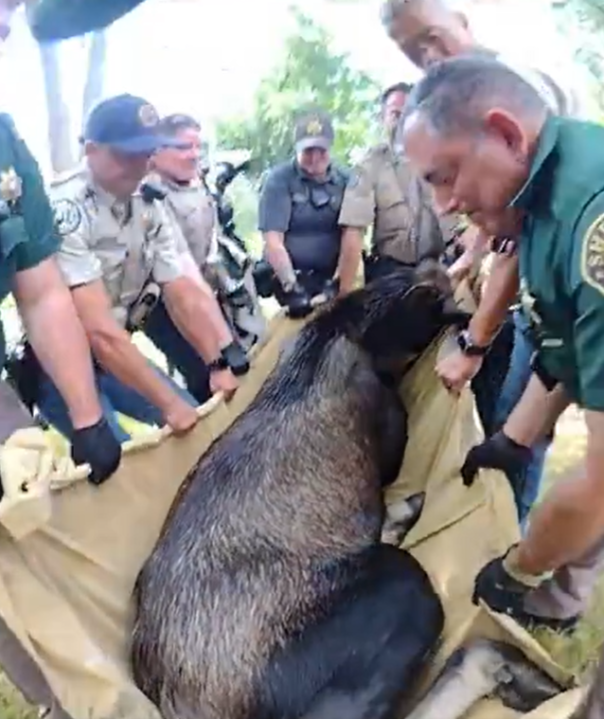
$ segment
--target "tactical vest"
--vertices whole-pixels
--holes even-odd
[[[578,363],[574,333],[577,311],[574,294],[580,271],[583,237],[575,234],[583,212],[590,201],[604,190],[604,128],[594,125],[550,116],[543,130],[529,180],[513,204],[527,212],[519,248],[521,287],[521,307],[531,325],[545,369],[556,379],[562,382],[575,401],[582,402],[579,378],[581,368]]]
[[[337,266],[341,242],[341,228],[337,225],[346,182],[345,174],[335,167],[330,169],[328,179],[323,183],[304,175],[293,161],[289,182],[289,191],[292,205],[289,227],[284,236],[284,242],[292,261],[294,269],[304,272],[314,272],[328,278],[334,274]]]

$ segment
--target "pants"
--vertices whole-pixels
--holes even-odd
[[[188,392],[196,399],[198,406],[204,403],[211,397],[209,373],[205,364],[198,353],[182,335],[173,322],[169,315],[161,298],[147,320],[143,331],[164,354],[170,363],[178,369],[184,379]]]
[[[9,679],[21,692],[30,704],[47,707],[51,710],[48,719],[69,719],[54,697],[50,688],[40,669],[15,637],[0,616],[0,666]],[[33,419],[10,386],[5,381],[0,381],[0,444],[18,429],[35,425]]]
[[[529,333],[529,325],[523,314],[517,310],[513,312],[514,330],[513,348],[508,371],[495,407],[494,426],[495,431],[502,427],[514,408],[518,404],[531,376],[530,361],[535,348]],[[529,466],[515,476],[511,481],[520,523],[525,529],[527,517],[539,493],[546,454],[551,444],[552,436],[539,441],[533,448],[533,459]]]
[[[122,443],[130,439],[130,435],[120,426],[117,414],[121,413],[146,424],[163,426],[164,420],[162,411],[137,392],[123,383],[112,374],[97,366],[95,367],[96,383],[104,416],[117,439]],[[72,435],[73,428],[66,404],[55,385],[44,371],[40,369],[40,379],[38,405],[41,415],[68,439]],[[179,395],[193,406],[198,404],[194,397],[180,387],[159,369],[153,365],[158,375],[172,387]]]
[[[481,369],[472,382],[472,390],[475,396],[477,409],[486,437],[492,435],[496,430],[495,420],[498,401],[505,381],[509,371],[514,339],[514,326],[510,316],[503,324],[483,362]]]

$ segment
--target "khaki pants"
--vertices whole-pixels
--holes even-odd
[[[48,719],[69,719],[68,715],[61,709],[53,695],[51,690],[41,671],[4,622],[0,617],[0,666],[8,678],[21,692],[29,703],[50,709]],[[17,430],[34,425],[33,419],[12,388],[5,381],[0,381],[0,444]]]

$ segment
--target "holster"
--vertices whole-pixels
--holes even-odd
[[[154,282],[148,282],[143,288],[139,295],[129,307],[126,325],[126,329],[129,333],[133,333],[143,328],[146,321],[157,304],[161,295],[161,290],[158,284]]]
[[[27,338],[23,337],[21,341],[6,357],[5,366],[7,381],[13,388],[30,413],[33,413],[34,407],[37,402],[39,394],[41,374],[41,366]]]
[[[363,252],[362,258],[364,267],[365,283],[368,283],[397,271],[403,268],[408,268],[411,273],[415,266],[400,262],[388,256],[379,255],[372,253]]]

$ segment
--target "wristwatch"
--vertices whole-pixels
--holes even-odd
[[[207,362],[207,366],[209,373],[211,373],[225,370],[229,368],[229,364],[226,358],[222,354],[220,356],[208,363]]]
[[[457,342],[463,354],[473,357],[481,357],[485,356],[489,349],[490,345],[484,346],[477,345],[473,340],[469,331],[467,330],[462,330],[457,336]]]

